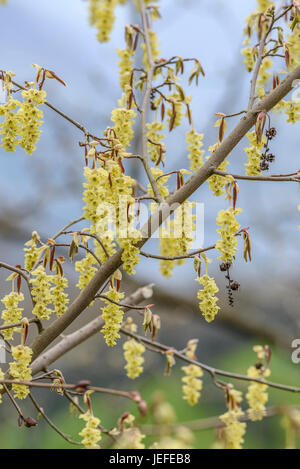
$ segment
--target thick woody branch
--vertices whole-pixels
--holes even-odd
[[[294,80],[300,78],[300,66],[298,66],[280,85],[262,100],[254,106],[254,108],[245,115],[209,159],[185,184],[168,199],[167,203],[160,205],[156,212],[152,214],[142,232],[144,237],[138,245],[141,248],[163,222],[170,215],[170,208],[177,204],[181,204],[197,190],[214,172],[252,127],[256,121],[258,113],[262,110],[269,111],[292,90],[292,84]],[[101,287],[114,272],[122,263],[122,251],[119,250],[100,268],[91,281],[69,307],[64,315],[51,324],[45,331],[36,338],[32,345],[34,359],[42,353],[51,343],[55,339],[87,308]]]

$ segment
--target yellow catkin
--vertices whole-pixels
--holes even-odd
[[[85,288],[93,277],[97,270],[97,269],[94,265],[96,261],[94,257],[89,253],[82,260],[78,261],[76,261],[75,266],[75,270],[79,272],[80,274],[78,282],[76,286],[81,290]]]
[[[24,295],[13,291],[2,298],[1,301],[6,308],[2,310],[1,317],[4,321],[3,325],[13,324],[21,321],[22,317],[23,308],[19,308],[19,303],[24,300]],[[2,331],[5,339],[10,340],[13,338],[13,334],[16,328],[10,328]]]
[[[268,394],[267,392],[268,386],[263,384],[252,381],[250,384],[246,396],[249,405],[248,414],[251,420],[254,421],[262,420],[262,419],[266,414],[266,408],[265,406],[268,400]],[[257,353],[258,362],[255,366],[251,366],[248,370],[247,375],[252,378],[261,379],[269,377],[271,373],[267,365],[263,365],[263,360],[266,360],[268,363],[269,358],[268,351],[268,347],[263,347],[259,345],[253,346],[253,351]]]
[[[115,8],[119,0],[89,0],[89,10],[90,24],[96,27],[97,31],[97,39],[101,42],[105,42],[109,41],[112,30],[114,26],[115,20]]]
[[[219,290],[216,284],[214,279],[206,274],[196,279],[203,287],[203,289],[199,290],[196,297],[200,300],[199,305],[200,310],[206,321],[209,322],[213,321],[220,308],[221,307],[217,306],[218,299],[215,295]]]
[[[244,437],[246,430],[246,424],[240,421],[240,419],[243,415],[240,406],[242,399],[242,393],[232,388],[228,390],[227,395],[228,411],[224,414],[220,416],[220,420],[225,424],[225,426],[222,432],[223,437],[224,441],[224,449],[242,449],[242,445],[244,442]]]
[[[184,373],[182,380],[183,386],[182,384],[183,399],[186,400],[192,407],[198,403],[200,397],[203,384],[201,379],[200,379],[203,375],[203,370],[198,366],[192,364],[190,365],[184,366],[181,368]],[[193,339],[188,342],[185,352],[185,355],[189,358],[195,360],[196,358],[195,353],[197,346],[198,341]]]
[[[65,292],[65,289],[68,288],[68,279],[59,275],[54,275],[51,280],[54,285],[51,289],[51,294],[56,315],[58,317],[62,316],[66,310],[69,302],[68,296]]]
[[[144,359],[142,355],[145,351],[144,345],[140,343],[133,339],[130,339],[124,343],[123,347],[124,353],[124,357],[127,363],[126,362],[125,368],[127,372],[127,376],[132,379],[137,378],[143,371],[143,367]]]
[[[212,191],[215,196],[220,196],[224,194],[225,192],[226,179],[224,177],[216,175],[213,175],[209,177],[208,182],[210,190]],[[226,171],[227,166],[229,161],[225,160],[218,166],[218,170],[222,171]],[[219,146],[220,144],[219,142],[209,147],[209,151],[213,154]],[[207,160],[211,157],[206,157]]]
[[[115,304],[108,300],[103,301],[107,304],[102,309],[102,318],[105,323],[101,331],[105,338],[105,340],[108,346],[112,346],[116,345],[117,340],[120,336],[119,332],[122,324],[124,313],[121,307]],[[110,289],[106,294],[107,297],[117,302],[124,298],[124,293],[119,292],[111,287]]]
[[[216,222],[220,227],[217,231],[221,239],[216,242],[216,249],[218,249],[221,255],[217,257],[224,262],[232,263],[236,253],[238,244],[237,237],[234,235],[239,231],[240,225],[236,219],[235,216],[239,214],[242,210],[240,208],[234,209],[230,207],[226,210],[220,210],[218,214]]]
[[[165,128],[165,124],[156,120],[151,123],[146,124],[147,130],[148,145],[148,149],[151,161],[156,163],[159,159],[161,163],[164,159],[165,147],[162,141],[166,136],[160,132]]]
[[[183,384],[182,388],[183,392],[183,399],[187,401],[192,407],[197,404],[201,394],[200,392],[202,389],[202,382],[199,378],[203,376],[203,372],[201,368],[195,365],[191,365],[186,366],[182,367],[183,372],[184,370],[185,375],[182,379]]]
[[[36,144],[39,139],[41,132],[39,128],[43,122],[43,112],[39,108],[40,105],[44,104],[46,97],[46,92],[43,90],[38,90],[31,88],[31,89],[22,91],[23,101],[17,113],[20,124],[20,134],[21,139],[19,143],[22,148],[24,148],[27,154],[32,154],[36,148]]]
[[[21,345],[11,347],[12,355],[15,361],[10,363],[9,368],[9,372],[12,377],[17,380],[23,380],[30,381],[32,376],[30,366],[32,356],[32,352],[31,348]],[[28,386],[16,384],[13,384],[12,387],[15,397],[19,399],[25,399],[28,395],[30,391]]]
[[[49,306],[52,302],[51,288],[51,277],[46,274],[44,267],[40,266],[32,272],[32,276],[30,280],[31,288],[31,293],[33,300],[35,304],[32,312],[39,320],[49,319],[53,311]]]
[[[266,142],[266,137],[263,135],[261,143],[257,143],[256,135],[255,131],[247,132],[247,137],[251,146],[244,148],[244,149],[248,157],[248,161],[245,165],[246,171],[246,175],[255,176],[260,175],[261,173],[260,162],[261,164],[261,151],[263,147]]]
[[[130,82],[134,59],[133,61],[134,50],[133,52],[130,48],[122,49],[118,48],[117,51],[118,56],[120,59],[117,63],[119,67],[120,86],[123,91],[125,91],[128,89],[126,88],[130,83]]]
[[[99,449],[100,447],[98,443],[102,439],[101,432],[99,426],[101,422],[98,418],[93,416],[90,412],[86,412],[78,417],[86,422],[84,427],[79,434],[82,438],[82,443],[86,449]]]
[[[186,133],[186,143],[188,144],[187,148],[189,153],[188,157],[190,161],[190,169],[193,171],[197,171],[203,164],[203,156],[205,152],[201,149],[204,143],[202,142],[204,134],[200,134],[195,131],[195,129],[192,129]]]

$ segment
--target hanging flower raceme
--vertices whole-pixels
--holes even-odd
[[[88,284],[93,277],[97,270],[97,269],[94,265],[96,261],[94,257],[89,253],[87,253],[85,257],[81,260],[80,261],[76,261],[75,266],[75,270],[79,272],[80,274],[78,282],[76,286],[81,290],[83,290]]]
[[[86,423],[84,427],[79,434],[82,438],[82,443],[86,449],[98,449],[100,448],[99,444],[98,444],[102,437],[101,435],[101,431],[99,427],[101,420],[96,417],[93,414],[90,397],[91,391],[87,391],[84,396],[84,400],[88,405],[88,410],[86,413],[80,414],[79,418],[84,420]]]
[[[248,46],[244,48],[241,51],[245,58],[244,59],[244,63],[246,67],[246,69],[250,72],[253,70],[255,62],[255,57],[253,48],[252,48]]]
[[[288,69],[292,71],[293,70],[299,65],[300,55],[300,31],[299,22],[294,28],[291,33],[287,35],[288,48],[289,56],[289,64]]]
[[[127,48],[123,49],[117,48],[117,53],[120,59],[117,63],[119,67],[119,71],[120,83],[121,89],[125,92],[130,84],[131,76],[133,68],[133,62],[134,50]]]
[[[145,351],[145,346],[134,339],[130,339],[124,343],[123,347],[124,353],[124,357],[127,363],[125,367],[127,374],[128,378],[134,379],[138,377],[143,371],[143,367],[144,359],[142,355]]]
[[[202,142],[204,134],[200,134],[196,132],[194,128],[193,128],[186,133],[186,142],[189,146],[187,148],[189,152],[188,157],[190,160],[190,169],[193,171],[197,171],[203,164],[203,156],[205,151],[201,149],[204,143]]]
[[[122,96],[118,103],[120,107],[113,110],[111,116],[111,121],[114,123],[113,130],[115,133],[117,138],[123,147],[123,151],[125,152],[128,146],[129,146],[134,134],[133,128],[132,128],[135,122],[134,119],[136,116],[136,112],[132,109],[127,109],[125,106],[127,98],[124,92]]]
[[[108,346],[112,346],[116,345],[117,340],[120,336],[119,332],[122,324],[124,313],[122,309],[119,305],[112,302],[107,299],[104,299],[106,306],[102,308],[102,318],[105,323],[100,332],[104,334],[105,340]],[[114,301],[118,303],[122,299],[124,298],[124,293],[119,292],[114,288],[110,287],[110,288],[106,295],[109,299]]]
[[[196,257],[194,261],[194,265],[195,269],[198,274],[196,281],[200,283],[204,287],[197,292],[197,298],[200,300],[199,305],[200,310],[207,322],[213,321],[220,308],[217,304],[219,298],[214,295],[219,291],[214,279],[209,276],[207,272],[207,263],[212,261],[206,257],[204,253],[200,253],[200,257]],[[204,260],[205,264],[205,274],[201,276],[201,258],[202,256]]]
[[[7,325],[17,323],[22,319],[22,315],[23,309],[19,307],[19,303],[24,300],[24,294],[13,291],[8,294],[8,295],[4,296],[1,300],[5,307],[6,308],[2,310],[1,317],[4,321],[3,326]],[[5,339],[10,341],[13,337],[13,334],[16,328],[10,328],[2,331]]]
[[[97,39],[101,42],[105,42],[109,41],[110,37],[115,21],[115,8],[119,0],[89,0],[89,6],[90,24],[96,27],[97,31]]]
[[[68,288],[68,279],[60,274],[58,272],[57,275],[52,276],[51,282],[55,285],[51,289],[50,294],[53,300],[54,310],[57,317],[62,316],[66,310],[69,302],[68,296],[65,292],[65,289]]]
[[[252,421],[257,421],[262,420],[266,413],[266,408],[265,406],[268,400],[267,385],[255,382],[251,382],[248,388],[248,392],[246,395],[247,400],[249,405],[248,414]],[[262,364],[262,360],[265,360],[269,361],[269,351],[268,347],[256,346],[252,348],[258,355],[258,362],[255,366],[251,366],[248,370],[247,375],[252,378],[262,379],[267,377],[271,375],[270,369]]]
[[[184,372],[185,376],[183,376],[182,380],[183,384],[182,388],[183,394],[183,399],[185,400],[192,406],[197,404],[199,400],[201,394],[202,386],[202,381],[200,378],[204,375],[201,367],[192,364],[190,365],[184,366],[181,368]],[[196,360],[195,352],[197,347],[197,340],[193,339],[188,342],[185,352],[186,356],[191,359]]]
[[[285,112],[288,118],[287,121],[288,123],[292,123],[294,124],[300,121],[300,102],[296,102],[288,101],[289,102],[285,102]]]
[[[25,260],[24,265],[25,269],[29,270],[30,272],[35,265],[40,255],[44,248],[44,246],[37,247],[40,240],[38,233],[34,231],[32,234],[32,239],[26,242],[24,250],[25,254]]]
[[[246,424],[239,421],[243,414],[241,409],[242,393],[236,390],[232,387],[228,387],[226,392],[228,411],[224,414],[220,416],[220,420],[226,425],[222,431],[222,434],[224,442],[224,449],[241,449],[244,442],[244,437],[246,430]]]
[[[210,176],[208,180],[210,190],[212,191],[215,196],[220,196],[224,194],[225,192],[226,179],[222,176],[217,175],[213,174],[215,175]],[[218,170],[222,171],[226,171],[227,166],[229,162],[225,160],[218,166]],[[220,144],[218,141],[216,144],[209,147],[209,152],[210,150],[212,156]],[[206,157],[207,161],[210,157]]]
[[[20,101],[9,97],[7,103],[0,105],[0,116],[4,116],[4,122],[0,123],[0,135],[4,135],[1,139],[1,145],[6,152],[16,152],[16,146],[20,143],[18,138],[20,129],[18,116],[14,111],[21,105]]]
[[[9,372],[12,377],[16,380],[20,380],[31,381],[32,375],[30,365],[33,353],[31,348],[25,346],[25,344],[28,332],[28,328],[29,324],[27,319],[25,317],[22,321],[22,326],[21,330],[22,340],[20,345],[11,347],[12,356],[15,361],[9,364]],[[19,399],[25,399],[28,395],[30,391],[29,387],[25,385],[16,384],[12,384],[12,388],[14,392],[15,397]]]
[[[255,131],[247,132],[247,137],[251,146],[244,149],[248,157],[248,161],[245,165],[246,171],[246,175],[256,176],[261,174],[261,169],[260,165],[261,161],[261,151],[267,140],[265,136],[262,137],[261,142],[257,142],[257,139]]]
[[[149,152],[151,161],[158,164],[164,161],[164,155],[166,151],[165,145],[161,142],[165,137],[165,135],[160,133],[165,127],[165,123],[155,120],[151,123],[146,124],[147,129],[148,147]]]
[[[172,257],[183,256],[188,253],[194,239],[194,233],[195,229],[194,222],[194,216],[192,211],[194,203],[186,201],[175,211],[174,219],[170,220],[169,218],[165,221],[159,232],[160,242],[160,254],[164,257]],[[185,263],[185,259],[168,260],[164,259],[159,261],[160,271],[164,276],[168,278],[172,276],[173,268],[177,265],[181,265]]]
[[[239,229],[241,225],[236,220],[235,216],[241,213],[242,209],[238,208],[234,209],[230,206],[227,210],[223,210],[219,211],[216,222],[220,227],[217,231],[221,239],[216,242],[216,249],[222,254],[217,258],[226,263],[232,263],[236,253],[237,249],[238,242],[236,236],[235,236]]]
[[[32,272],[32,276],[30,280],[31,288],[31,293],[33,300],[35,304],[32,312],[39,320],[49,319],[53,311],[49,306],[53,300],[51,292],[51,285],[52,277],[47,275],[45,270],[43,266],[40,266]]]
[[[40,105],[44,104],[46,97],[46,92],[43,90],[39,90],[32,88],[22,91],[23,101],[17,113],[20,125],[20,130],[19,134],[21,138],[19,143],[22,148],[24,148],[27,154],[32,154],[36,148],[36,144],[39,139],[41,132],[39,128],[43,122],[43,112],[39,108]]]
[[[258,12],[263,13],[269,8],[275,5],[275,4],[274,0],[273,2],[269,0],[257,0],[257,2]]]

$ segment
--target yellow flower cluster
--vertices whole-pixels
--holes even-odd
[[[202,380],[198,378],[203,377],[203,372],[201,368],[192,364],[187,366],[183,366],[182,369],[186,375],[182,379],[183,384],[182,388],[183,394],[183,399],[186,400],[192,407],[198,403],[201,393],[200,392],[202,389]]]
[[[118,338],[120,337],[119,332],[122,324],[124,313],[120,306],[108,300],[104,300],[106,306],[102,308],[102,318],[105,323],[101,331],[105,335],[105,340],[108,346],[114,346]],[[118,292],[115,288],[111,288],[106,294],[107,297],[117,302],[124,298],[124,293]]]
[[[22,148],[24,148],[27,154],[32,154],[36,148],[35,144],[36,144],[40,136],[41,132],[39,128],[43,122],[43,112],[38,107],[44,103],[46,98],[46,92],[43,90],[38,90],[32,88],[22,91],[23,102],[17,113],[21,128],[19,134],[22,139],[19,143]]]
[[[81,260],[80,261],[76,261],[75,266],[75,271],[78,271],[80,274],[78,282],[76,286],[81,290],[83,290],[88,284],[93,277],[97,270],[98,269],[94,266],[95,262],[95,258],[89,253],[87,253],[85,257]]]
[[[254,421],[262,420],[266,413],[266,409],[265,405],[268,400],[267,385],[261,384],[256,382],[252,382],[248,388],[248,392],[246,396],[249,406],[248,413],[251,420]],[[252,378],[262,378],[262,370],[258,369],[254,366],[251,366],[248,370],[247,375]],[[270,375],[270,371],[268,368],[264,373],[264,377],[268,377]]]
[[[288,124],[289,122],[294,124],[300,121],[300,102],[291,102],[291,101],[285,103],[285,112],[288,118],[287,120]]]
[[[262,86],[268,83],[269,80],[272,75],[273,74],[266,71],[273,66],[273,62],[272,59],[267,57],[263,61],[259,71],[259,77],[257,83]]]
[[[265,405],[268,401],[268,397],[267,390],[268,386],[257,382],[251,382],[248,388],[248,392],[246,396],[249,406],[248,413],[251,420],[254,421],[262,420],[266,413]],[[263,365],[262,361],[268,359],[267,347],[263,347],[259,345],[253,347],[253,351],[257,353],[258,362],[256,366],[251,366],[248,370],[247,375],[254,378],[258,379],[267,378],[271,374],[270,370],[267,365]]]
[[[121,107],[122,108],[117,108],[112,111],[111,120],[114,124],[113,128],[116,134],[119,141],[123,147],[124,152],[129,145],[131,141],[134,134],[132,127],[134,123],[134,119],[136,115],[135,111],[132,109],[128,109]],[[120,99],[120,104],[122,101]]]
[[[287,35],[288,48],[290,57],[289,62],[289,69],[292,70],[297,66],[299,65],[300,51],[300,31],[299,22],[297,25],[291,33],[291,34]]]
[[[131,209],[135,200],[132,196],[134,180],[130,177],[123,174],[120,165],[117,161],[110,159],[105,163],[105,167],[91,169],[85,166],[84,174],[88,182],[83,184],[86,189],[82,198],[86,203],[84,216],[91,221],[93,225],[91,231],[96,232],[110,253],[114,252],[114,247],[113,238],[114,234],[112,230],[107,228],[109,224],[115,223],[116,227],[116,237],[120,247],[124,250],[122,254],[123,268],[130,274],[134,273],[134,267],[139,261],[139,248],[134,245],[141,239],[141,235],[140,231],[134,228],[134,217],[131,213]],[[106,257],[104,253],[100,251],[100,260],[105,261]]]
[[[230,207],[226,210],[220,210],[217,217],[216,222],[220,227],[217,231],[221,239],[216,242],[216,249],[220,250],[221,255],[217,258],[223,261],[231,264],[236,254],[238,242],[235,234],[239,231],[240,225],[234,217],[242,211],[239,207],[237,210]]]
[[[100,419],[94,417],[89,411],[81,415],[78,417],[86,422],[84,429],[78,434],[83,438],[82,443],[86,449],[98,449],[101,447],[97,444],[101,439],[101,432],[99,428],[100,423]]]
[[[37,247],[38,240],[38,236],[36,232],[32,232],[32,239],[26,242],[25,245],[26,247],[24,248],[25,254],[25,260],[24,265],[25,269],[29,270],[29,271],[33,268],[37,261],[42,250],[44,249],[43,246],[39,247]]]
[[[19,308],[19,302],[24,300],[24,294],[11,291],[8,295],[4,296],[1,300],[5,307],[2,311],[1,317],[4,321],[3,325],[7,325],[20,322],[22,316],[23,308]],[[13,334],[16,328],[11,328],[6,330],[3,330],[3,334],[6,340],[10,340],[13,338]]]
[[[192,365],[184,366],[181,368],[184,372],[185,376],[183,376],[182,380],[183,384],[182,388],[183,394],[183,399],[185,400],[192,406],[198,403],[201,394],[200,392],[202,389],[202,381],[200,378],[204,375],[201,367],[191,364]],[[185,350],[185,354],[188,358],[196,360],[195,353],[197,346],[198,340],[193,339],[188,342]]]
[[[1,147],[2,145],[7,152],[14,152],[18,144],[25,149],[26,153],[32,154],[36,147],[35,146],[39,138],[41,132],[39,128],[42,123],[43,113],[38,107],[45,102],[46,94],[45,90],[37,90],[33,88],[22,91],[23,102],[14,99],[10,96],[7,103],[0,105],[0,115],[4,116],[4,122],[0,124],[0,134],[3,134]],[[17,112],[13,112],[18,108],[19,108]]]
[[[51,308],[48,307],[52,301],[51,288],[50,289],[52,277],[47,275],[45,270],[43,266],[40,266],[32,272],[32,278],[30,279],[31,289],[31,294],[35,305],[32,312],[37,318],[41,320],[45,319],[49,319],[52,312]]]
[[[257,0],[258,11],[260,12],[264,12],[269,8],[274,5],[274,2],[272,2],[269,0]]]
[[[225,192],[226,179],[224,177],[216,175],[213,175],[209,177],[208,181],[210,190],[212,191],[215,196],[220,196],[224,194]],[[218,170],[222,171],[226,171],[227,166],[229,161],[225,160],[219,165]],[[216,144],[209,147],[209,151],[213,154],[216,151],[220,144],[218,141]],[[205,158],[209,160],[210,157]]]
[[[188,157],[190,160],[190,168],[193,172],[197,170],[203,165],[203,161],[202,157],[205,152],[201,148],[203,145],[202,141],[203,139],[204,134],[200,134],[196,132],[194,128],[191,129],[191,130],[186,133],[186,143],[188,144],[187,148],[189,152]]]
[[[124,353],[124,357],[127,363],[125,367],[127,374],[128,378],[134,379],[140,375],[143,371],[143,367],[144,359],[142,355],[145,351],[144,345],[140,343],[133,339],[130,339],[124,343],[123,347]]]
[[[162,198],[166,199],[169,195],[169,191],[167,185],[166,185],[170,177],[170,175],[163,176],[163,172],[160,168],[156,167],[152,167],[151,170],[153,175],[156,180],[159,176],[159,178],[157,181],[157,186],[160,194]],[[154,196],[152,188],[150,184],[148,184],[148,189],[150,196]],[[152,210],[158,206],[155,204],[151,204],[151,206]]]
[[[250,72],[252,71],[255,63],[255,59],[254,55],[253,50],[251,47],[247,46],[241,50],[242,54],[246,57],[244,59],[244,63],[245,65],[247,70]]]
[[[165,151],[165,146],[161,142],[165,137],[165,135],[160,133],[165,127],[165,123],[155,120],[151,123],[146,124],[147,129],[148,147],[149,152],[151,161],[155,163],[159,160],[163,162]]]
[[[10,97],[7,102],[7,103],[0,105],[0,116],[4,116],[4,122],[0,124],[0,135],[3,135],[1,142],[1,146],[8,152],[15,152],[17,146],[19,142],[18,138],[19,134],[19,121],[17,115],[13,112],[21,103],[17,100]]]
[[[89,5],[90,25],[97,27],[97,39],[101,42],[105,42],[109,41],[111,32],[113,28],[115,20],[115,8],[118,2],[117,0],[90,0]]]
[[[127,86],[129,86],[130,82],[131,74],[132,70],[133,60],[134,51],[128,48],[124,49],[117,48],[117,53],[120,59],[117,63],[119,67],[120,84],[121,88],[123,91],[127,91]]]
[[[192,208],[194,204],[192,202],[186,201],[175,211],[175,217],[171,220],[168,218],[160,229],[160,254],[164,257],[175,257],[187,254],[193,241],[193,233],[195,229],[194,222],[194,217],[192,213]],[[160,260],[159,264],[160,266],[160,271],[164,276],[168,278],[172,276],[173,268],[177,265],[179,266],[185,264],[185,259],[178,259],[176,260]]]
[[[69,302],[68,295],[64,291],[68,286],[68,279],[57,274],[58,275],[52,276],[51,280],[54,285],[51,289],[50,294],[53,300],[54,310],[57,317],[62,316],[66,310]]]
[[[240,404],[242,400],[242,396],[241,392],[236,390],[232,388],[228,390],[228,412],[220,416],[220,419],[225,425],[223,432],[224,442],[224,449],[241,449],[244,441],[244,437],[246,430],[246,424],[239,421],[239,419],[244,415],[240,408]]]
[[[156,33],[153,30],[149,29],[149,37],[151,52],[152,57],[152,61],[155,62],[159,57],[161,53],[160,48],[160,44],[157,37]],[[147,44],[143,43],[142,42],[141,47],[143,51],[143,57],[142,61],[144,66],[146,70],[149,70],[150,66],[149,67],[148,55],[146,45]]]
[[[203,287],[203,289],[199,290],[196,297],[200,300],[199,305],[200,310],[207,322],[213,321],[220,308],[217,305],[218,299],[215,295],[219,290],[216,284],[214,279],[206,274],[196,279]]]
[[[10,375],[17,380],[23,380],[30,381],[32,376],[30,366],[32,355],[32,350],[28,346],[21,345],[11,347],[12,355],[15,361],[10,363],[9,370]],[[24,385],[14,384],[13,383],[12,388],[15,394],[15,397],[19,399],[25,399],[30,391],[28,387]]]
[[[262,138],[261,143],[257,143],[256,135],[255,131],[253,131],[246,134],[250,144],[250,147],[244,148],[245,151],[248,157],[248,161],[245,165],[246,171],[246,175],[256,176],[261,174],[260,161],[261,163],[261,150],[266,142],[266,138],[264,135]]]

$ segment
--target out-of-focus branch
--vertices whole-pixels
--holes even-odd
[[[73,333],[67,335],[57,344],[44,353],[32,363],[32,373],[33,375],[47,368],[51,364],[70,351],[100,331],[104,324],[104,322],[100,316],[95,319]],[[153,293],[153,284],[151,284],[140,288],[124,300],[128,304],[136,305],[151,297]],[[129,311],[130,307],[124,309],[124,311]]]

